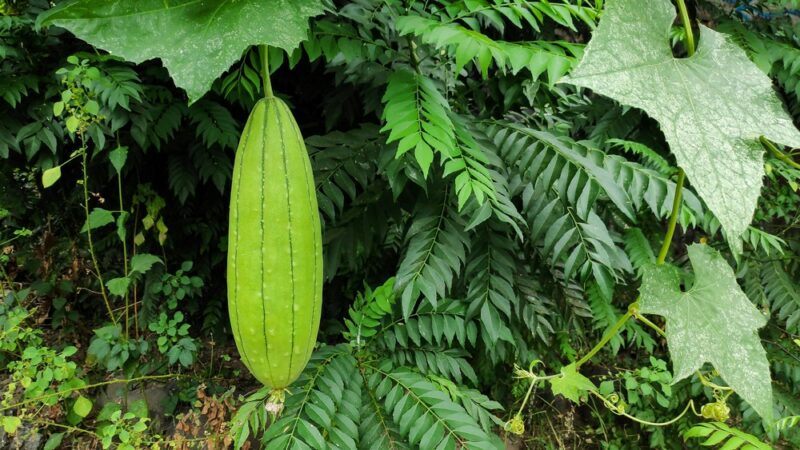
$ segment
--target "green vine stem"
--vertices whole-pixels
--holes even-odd
[[[579,368],[588,361],[596,354],[615,336],[616,336],[625,324],[634,314],[629,310],[626,314],[621,317],[603,337],[588,353],[575,363],[577,369]]]
[[[665,262],[673,239],[682,203],[682,192],[685,182],[685,173],[683,169],[679,168],[673,201],[672,209],[664,239],[656,263],[660,265]],[[646,324],[659,328],[638,313],[638,303],[641,297],[638,297],[629,307],[628,312],[620,318],[606,334],[586,355],[576,362],[576,368],[587,362],[607,344],[623,327],[630,318],[636,316],[639,320],[644,319]],[[686,46],[688,55],[692,56],[695,52],[695,43],[687,8],[684,0],[677,0],[678,7],[682,23],[686,32]]]
[[[529,380],[529,386],[517,412],[512,418],[503,425],[503,429],[508,432],[518,435],[524,434],[525,428],[522,414],[538,382],[538,376],[533,372],[534,366],[542,361],[538,360],[535,360],[531,362],[527,371],[515,365],[515,378]]]
[[[139,339],[139,322],[138,303],[139,305],[138,296],[138,288],[137,283],[133,283],[133,301],[132,305],[133,309],[134,333],[136,339]],[[139,217],[140,208],[137,204],[133,210],[132,225],[132,234],[135,238],[137,234],[137,224]],[[137,251],[137,246],[134,240],[134,244],[131,250],[131,254],[135,255]]]
[[[633,316],[638,320],[657,332],[661,337],[666,337],[666,332],[657,325],[638,312],[638,309],[633,311]]]
[[[778,159],[796,169],[800,170],[800,163],[796,162],[792,158],[781,151],[770,141],[764,136],[760,136],[759,140],[762,145],[763,146]]]
[[[81,428],[79,427],[71,426],[47,420],[35,418],[31,419],[21,418],[21,420],[25,420],[33,424],[38,425],[45,427],[53,427],[65,430],[65,432],[69,434],[76,433],[87,434],[98,440],[103,439],[100,435],[90,430]]]
[[[690,399],[683,411],[673,418],[664,422],[653,422],[641,419],[638,418],[627,413],[621,408],[594,390],[589,392],[599,398],[609,410],[616,414],[627,418],[638,423],[649,426],[662,427],[670,425],[678,421],[691,409],[696,416],[701,416],[701,414],[696,411],[693,400]]]
[[[31,403],[38,402],[49,398],[63,396],[70,393],[86,390],[113,384],[123,383],[128,384],[139,381],[154,380],[172,378],[185,378],[189,375],[171,373],[169,374],[144,376],[127,379],[117,379],[109,380],[92,384],[88,384],[80,387],[65,389],[61,391],[30,398],[4,407],[0,407],[1,412]]]
[[[125,294],[124,318],[125,324],[125,337],[129,337],[129,317],[130,299],[129,290],[126,289]],[[120,214],[125,214],[123,198],[122,177],[122,173],[117,173],[119,205]],[[124,276],[127,278],[129,274],[128,253],[127,243],[126,239],[122,239],[123,255],[123,262]],[[117,135],[117,139],[119,142],[119,135]]]
[[[541,360],[533,360],[529,366],[528,370],[525,370],[515,365],[514,374],[515,372],[515,378],[522,379],[526,379],[530,380],[530,385],[517,414],[517,416],[521,415],[522,411],[530,398],[533,388],[538,381],[542,381],[554,378],[560,375],[541,376],[537,375],[534,371],[535,366],[541,363]]]
[[[672,209],[665,237],[657,259],[657,264],[662,264],[665,262],[675,231],[682,201],[682,192],[685,180],[685,173],[683,169],[679,168]],[[685,44],[688,57],[694,56],[696,47],[691,23],[686,5],[685,0],[677,0],[677,4],[682,24],[685,31]]]
[[[669,220],[667,230],[656,263],[659,265],[663,264],[666,260],[674,235],[679,215],[682,202],[682,192],[685,180],[685,173],[683,169],[679,169],[675,190],[671,214]]]
[[[196,443],[206,443],[223,439],[227,436],[223,433],[217,433],[213,434],[208,434],[201,437],[191,438],[177,438],[165,440],[161,439],[144,441],[144,443],[152,446],[162,444],[167,445],[169,448],[176,447],[176,444],[182,444],[186,445]],[[102,440],[102,436],[91,430],[73,426],[58,423],[47,420],[35,418],[21,418],[21,419],[40,426],[47,427],[53,427],[65,430],[67,434],[78,433],[89,435],[98,440]]]
[[[5,246],[23,237],[21,235],[17,235],[17,236],[12,237],[4,241],[0,242],[0,247]]]
[[[575,363],[576,368],[579,368],[597,354],[624,327],[628,320],[634,317],[658,332],[661,336],[665,336],[665,332],[661,328],[639,313],[638,306],[641,295],[634,302],[630,304],[628,310],[612,327],[593,348]],[[682,192],[685,182],[685,172],[679,168],[672,208],[664,239],[656,263],[660,265],[665,263],[675,232],[682,203]],[[688,56],[691,57],[695,52],[695,41],[685,0],[676,0],[682,22],[686,35],[685,43]],[[604,404],[619,414],[641,423],[654,426],[663,426],[671,424],[678,420],[691,408],[697,414],[691,401],[679,416],[667,422],[661,423],[647,422],[624,413],[606,399],[596,392],[591,392],[604,400]],[[533,375],[531,379],[531,385],[526,396],[526,402],[532,390],[532,386],[541,380],[557,376],[540,377]],[[699,374],[703,383],[711,383]]]
[[[717,390],[724,391],[732,391],[732,388],[725,386],[721,386],[714,383],[709,380],[698,370],[696,373],[699,379],[703,385],[710,387]]]
[[[89,207],[88,176],[88,153],[84,135],[80,132],[79,137],[81,142],[83,186],[84,202],[84,210],[87,226],[87,238],[90,255],[94,268],[94,272],[100,284],[101,294],[103,298],[109,317],[116,327],[117,322],[110,304],[107,291],[106,292],[105,284],[95,252],[92,234],[92,229],[89,223],[89,218],[90,214]]]
[[[274,97],[270,76],[269,57],[269,47],[266,45],[260,45],[260,54],[262,66],[262,78],[264,93],[265,98],[270,98]]]

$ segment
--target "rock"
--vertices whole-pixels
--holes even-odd
[[[42,434],[28,424],[23,423],[14,435],[10,436],[0,427],[0,448],[11,450],[35,450],[39,449],[42,443]]]
[[[165,408],[170,395],[170,390],[168,385],[161,383],[154,384],[144,387],[128,390],[125,384],[120,383],[118,384],[110,384],[97,399],[98,411],[104,407],[106,403],[115,403],[121,405],[125,410],[130,405],[138,401],[144,400],[148,408],[149,417],[154,420],[160,420],[165,415]]]

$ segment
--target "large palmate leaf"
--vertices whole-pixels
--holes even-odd
[[[694,283],[686,292],[681,291],[679,274],[672,265],[649,265],[644,270],[641,291],[640,312],[660,315],[666,318],[666,337],[673,365],[674,381],[678,381],[691,375],[706,362],[710,362],[725,381],[765,419],[772,420],[772,393],[769,366],[765,351],[756,330],[764,326],[767,320],[750,301],[738,285],[732,269],[717,251],[705,245],[695,244],[688,247],[688,254],[694,270]]]
[[[264,44],[291,51],[307,37],[308,18],[323,12],[320,0],[72,0],[64,3],[42,17],[43,23],[64,27],[80,38],[97,47],[136,63],[159,57],[177,85],[186,91],[191,101],[197,100],[210,88],[213,81],[236,61],[248,46]]]
[[[734,250],[741,250],[740,237],[751,221],[762,184],[763,169],[762,150],[756,140],[762,135],[786,145],[800,146],[800,135],[773,90],[770,80],[749,60],[744,52],[723,35],[701,25],[699,47],[692,57],[681,59],[674,58],[669,42],[669,33],[676,14],[669,0],[609,0],[601,22],[586,50],[583,59],[564,81],[578,86],[587,87],[627,105],[642,109],[659,122],[672,151],[694,187],[721,223]]]

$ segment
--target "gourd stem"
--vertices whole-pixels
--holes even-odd
[[[260,51],[262,66],[262,78],[265,98],[269,98],[274,97],[270,78],[269,59],[268,45],[260,45]]]
[[[688,11],[686,5],[685,0],[677,0],[677,5],[680,13],[681,21],[684,27],[686,35],[685,43],[688,56],[691,57],[695,52],[695,44],[693,32],[690,21]]]
[[[673,202],[672,210],[664,240],[656,262],[659,265],[664,263],[666,259],[674,234],[682,201],[682,191],[685,179],[685,173],[683,169],[679,169]]]

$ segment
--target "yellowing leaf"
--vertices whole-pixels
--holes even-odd
[[[60,116],[64,110],[65,104],[63,101],[59,101],[53,104],[53,112],[56,117]]]
[[[796,147],[800,146],[800,135],[774,92],[771,81],[749,60],[744,52],[722,34],[700,25],[699,47],[692,57],[681,59],[674,58],[669,42],[670,29],[677,14],[669,0],[609,0],[604,14],[580,63],[564,81],[579,86],[590,88],[598,93],[643,110],[658,122],[680,167],[684,169],[690,182],[721,223],[734,250],[741,251],[740,237],[751,221],[762,184],[763,170],[763,150],[756,140],[763,135],[776,142]]]
[[[674,382],[690,376],[707,362],[711,363],[725,381],[740,396],[750,404],[761,417],[769,421],[772,417],[772,391],[768,359],[757,332],[768,321],[751,302],[738,285],[732,269],[717,251],[703,244],[694,244],[687,249],[694,272],[694,284],[685,292],[681,291],[679,274],[672,265],[651,265],[644,269],[641,290],[640,312],[648,314],[657,314],[666,318],[666,337],[673,365]]]
[[[80,121],[77,117],[73,116],[69,116],[66,120],[65,124],[68,131],[72,133],[75,133],[80,125]]]
[[[15,434],[17,430],[21,424],[21,419],[16,416],[5,416],[0,418],[0,422],[2,425],[3,429],[7,434],[11,435]]]
[[[72,408],[73,412],[79,417],[84,418],[91,412],[92,408],[92,401],[87,398],[83,396],[79,396],[76,400]]]
[[[42,184],[44,188],[48,188],[54,184],[60,179],[61,175],[61,166],[58,166],[45,170],[42,175]]]

